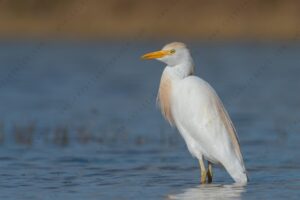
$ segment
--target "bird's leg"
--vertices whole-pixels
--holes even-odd
[[[207,173],[205,167],[205,163],[204,165],[203,159],[200,159],[199,161],[201,173],[201,184],[205,184],[206,183],[206,179]]]
[[[208,161],[208,169],[207,173],[208,183],[212,183],[213,174],[212,167],[212,163]]]

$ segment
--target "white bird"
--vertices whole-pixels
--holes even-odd
[[[223,166],[234,180],[236,182],[246,184],[248,179],[236,131],[232,122],[220,99],[213,88],[204,80],[194,75],[194,63],[189,50],[184,43],[174,42],[164,46],[162,50],[145,54],[141,59],[156,59],[167,64],[162,74],[157,99],[163,115],[172,126],[176,126],[185,141],[190,153],[199,160],[201,172],[201,183],[212,183],[212,164],[219,164]],[[207,171],[203,160],[208,160],[208,169]]]

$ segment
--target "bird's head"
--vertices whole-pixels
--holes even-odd
[[[188,62],[191,60],[191,56],[189,51],[184,43],[178,42],[173,42],[166,45],[162,48],[162,50],[149,53],[146,54],[142,56],[142,59],[156,59],[165,63],[169,66],[173,66],[178,65],[183,63]]]

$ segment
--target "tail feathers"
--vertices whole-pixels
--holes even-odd
[[[237,162],[236,163],[232,163],[226,166],[224,166],[230,175],[234,180],[235,182],[243,184],[246,184],[249,180],[248,176],[243,163]]]
[[[250,180],[249,179],[246,172],[244,172],[242,173],[231,177],[233,178],[235,182],[243,184],[248,184],[246,183]]]

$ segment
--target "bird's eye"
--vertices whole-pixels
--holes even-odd
[[[173,54],[177,51],[174,49],[173,49],[169,51],[171,52],[169,53]]]

